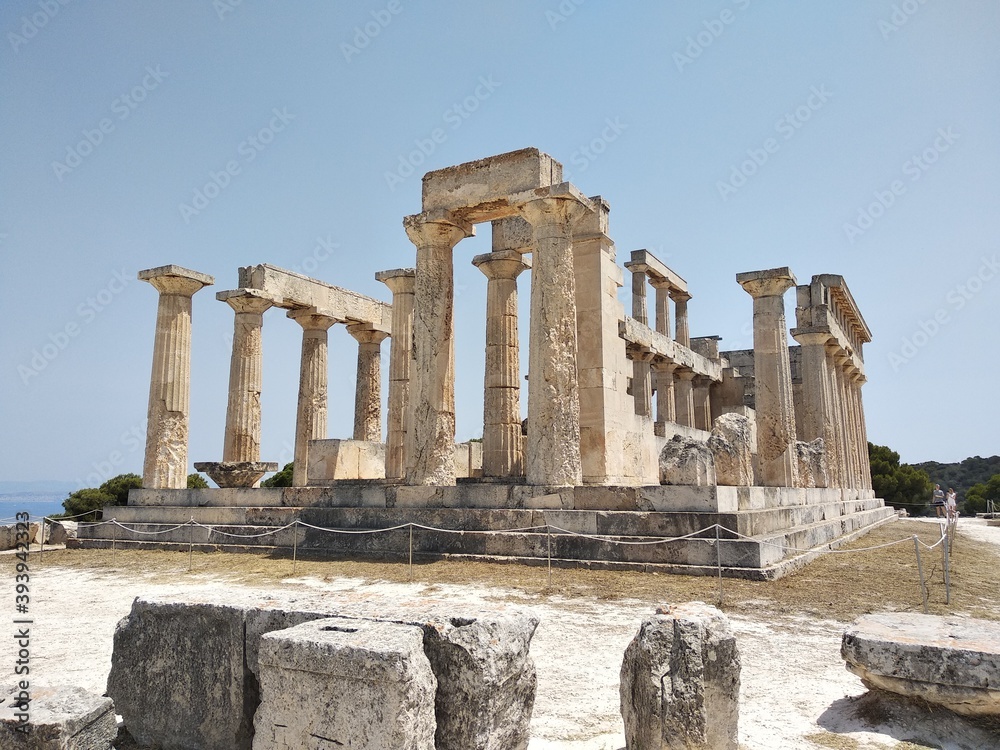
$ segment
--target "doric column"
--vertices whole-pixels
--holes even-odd
[[[524,450],[521,426],[517,290],[517,276],[532,264],[516,250],[505,250],[476,256],[472,261],[487,277],[486,346],[484,405],[483,460],[483,475],[490,477],[522,476],[524,472],[523,454]]]
[[[389,335],[385,332],[377,330],[366,324],[347,325],[347,332],[358,341],[359,347],[358,351],[354,427],[353,437],[356,441],[381,442],[381,342]]]
[[[675,303],[675,319],[676,331],[675,338],[676,342],[686,347],[690,347],[690,336],[689,332],[687,303],[691,299],[691,295],[686,292],[678,291],[673,291],[670,295]]]
[[[159,293],[147,416],[147,430],[143,474],[143,487],[149,489],[185,489],[187,479],[192,296],[199,290],[214,283],[214,277],[177,266],[170,265],[139,271],[138,279],[149,282]]]
[[[582,470],[580,444],[580,410],[577,356],[578,350],[572,223],[587,209],[576,200],[549,197],[533,200],[520,207],[520,214],[532,225],[534,236],[530,315],[528,430],[526,452],[526,476],[528,484],[539,485],[570,486],[582,483]]]
[[[833,426],[834,461],[830,462],[831,477],[833,482],[833,486],[843,488],[849,486],[846,461],[845,420],[844,408],[841,385],[837,374],[840,366],[837,357],[839,346],[835,341],[831,340],[826,345],[826,378],[831,410],[831,418]]]
[[[675,374],[675,404],[676,422],[681,425],[689,427],[696,427],[695,407],[693,389],[693,381],[696,375],[692,370],[679,366]]]
[[[652,393],[651,370],[649,362],[635,357],[633,361],[633,372],[632,389],[635,406],[635,413],[640,416],[648,417],[652,415]],[[648,326],[647,288],[648,284],[645,269],[632,271],[632,317],[638,322]]]
[[[693,385],[693,403],[695,427],[703,430],[710,431],[712,425],[710,391],[712,381],[710,377],[698,375],[694,378]]]
[[[852,488],[862,488],[865,483],[864,474],[864,464],[867,459],[867,446],[862,444],[862,419],[860,412],[858,398],[858,381],[860,374],[856,369],[853,362],[849,359],[844,370],[846,395],[850,417],[851,458],[853,463],[852,472],[853,481]]]
[[[328,329],[339,321],[335,318],[320,314],[313,308],[288,311],[287,316],[300,324],[303,334],[302,341],[298,398],[295,435],[292,486],[306,486],[308,482],[308,465],[309,441],[327,438],[328,370]]]
[[[668,337],[670,336],[670,300],[669,293],[671,288],[669,282],[661,280],[655,281],[651,282],[655,290],[655,330],[660,333]]]
[[[855,451],[855,440],[853,430],[854,413],[848,389],[848,379],[846,368],[849,357],[844,351],[838,348],[834,355],[835,366],[834,371],[836,382],[836,394],[841,404],[841,421],[840,426],[844,476],[844,487],[851,488],[857,488],[857,481]]]
[[[753,298],[754,352],[758,454],[762,481],[765,486],[796,486],[798,482],[794,409],[783,294],[797,282],[789,269],[784,268],[738,274],[736,279]]]
[[[674,373],[677,368],[677,364],[669,363],[653,366],[656,385],[656,419],[655,428],[660,435],[665,434],[665,423],[677,421],[675,406],[675,378]]]
[[[389,377],[387,420],[386,475],[387,479],[401,479],[405,473],[404,453],[405,437],[408,427],[406,416],[410,384],[412,348],[413,310],[415,269],[395,269],[376,273],[376,279],[386,284],[392,293],[392,334],[390,342]]]
[[[455,436],[453,277],[453,248],[460,240],[473,234],[470,226],[444,216],[421,214],[403,218],[407,235],[416,247],[413,332],[414,359],[408,412],[410,416],[404,451],[406,458],[406,483],[413,485],[454,485],[456,481],[454,460]]]
[[[273,303],[255,290],[245,289],[217,293],[217,299],[224,301],[235,311],[234,333],[230,368],[229,389],[223,457],[223,462],[260,462],[262,362],[262,334],[263,314]]]
[[[856,381],[856,400],[857,404],[860,433],[862,466],[861,477],[861,488],[871,490],[872,485],[870,460],[868,450],[868,443],[866,423],[863,404],[862,388],[867,379],[864,375],[858,371]]]
[[[830,486],[838,486],[837,467],[839,457],[836,436],[836,426],[827,360],[827,345],[831,338],[830,332],[812,332],[795,329],[791,334],[801,346],[802,403],[804,412],[798,416],[803,432],[798,438],[807,442],[823,437]]]

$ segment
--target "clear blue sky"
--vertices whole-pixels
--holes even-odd
[[[102,472],[140,471],[155,312],[156,291],[134,278],[139,269],[171,263],[213,274],[217,284],[195,296],[190,460],[221,459],[232,314],[213,294],[236,286],[236,267],[265,262],[310,273],[326,281],[388,300],[374,272],[414,264],[400,218],[420,210],[420,177],[425,171],[531,145],[553,155],[583,192],[607,198],[620,263],[636,248],[650,248],[690,282],[691,335],[721,334],[724,348],[750,347],[751,300],[734,281],[737,272],[788,265],[802,282],[817,273],[843,273],[875,335],[865,352],[869,381],[864,392],[871,440],[894,447],[910,462],[997,454],[1000,254],[1000,6],[994,0],[617,2],[318,2],[177,0],[158,3],[6,0],[0,8],[0,127],[5,157],[0,179],[1,480],[89,480]],[[456,250],[459,439],[481,435],[485,277],[468,262],[489,247],[488,226]],[[300,329],[276,310],[265,317],[263,459],[288,461],[293,437]],[[330,436],[347,437],[351,431],[356,345],[341,327],[331,331]],[[785,301],[791,325],[795,296]]]

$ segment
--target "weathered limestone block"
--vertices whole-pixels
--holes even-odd
[[[742,415],[731,413],[726,413],[718,417],[714,422],[708,444],[714,457],[717,481],[718,485],[737,486],[753,486],[752,437],[752,427],[748,418]]]
[[[50,525],[49,537],[46,543],[55,544],[64,544],[70,539],[77,539],[78,523],[74,521],[64,520],[52,521]]]
[[[737,749],[740,676],[740,655],[728,619],[717,609],[698,601],[664,608],[642,623],[638,633],[626,649],[621,670],[620,694],[627,750],[695,749],[732,750]]]
[[[693,485],[702,486],[716,484],[716,471],[713,453],[708,444],[699,440],[677,434],[668,441],[660,453],[659,462],[660,484]]]
[[[308,452],[308,477],[311,485],[321,485],[333,480],[370,479],[380,479],[385,477],[386,444],[382,443],[352,440],[323,439],[325,440],[310,440]]]
[[[16,537],[17,529],[16,524],[10,524],[8,525],[0,526],[0,550],[9,550],[14,548],[16,543]]]
[[[453,618],[446,621],[432,620],[424,625],[425,648],[438,681],[436,750],[526,750],[528,742],[530,721],[536,692],[536,676],[534,664],[529,655],[530,643],[538,623],[537,618],[521,616],[500,616],[487,619]]]
[[[954,712],[969,716],[1000,716],[1000,623],[955,616],[937,616],[912,613],[877,613],[860,617],[843,634],[841,653],[849,670],[860,677],[866,686],[944,706]]]
[[[828,487],[828,478],[824,438],[817,438],[811,442],[796,441],[795,445],[798,468],[798,481],[801,488]]]
[[[261,702],[255,718],[254,750],[299,750],[303,748],[343,746],[363,750],[434,750],[435,727],[434,703],[437,683],[423,648],[423,633],[419,627],[390,623],[341,618],[316,620],[285,630],[268,633],[261,638],[259,655]]]
[[[18,731],[17,706],[24,699],[19,690],[13,688],[5,697],[0,725],[0,750],[109,750],[117,735],[115,708],[111,699],[99,696],[79,687],[63,687],[45,688],[32,684],[28,712],[30,718],[26,732]]]

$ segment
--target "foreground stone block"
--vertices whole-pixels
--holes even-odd
[[[662,449],[659,459],[660,484],[688,485],[703,486],[717,484],[715,463],[712,451],[706,443],[697,439],[677,434]]]
[[[965,716],[1000,716],[1000,623],[953,616],[944,617],[911,613],[878,613],[859,618],[843,634],[841,653],[849,670],[860,677],[865,686],[940,705]]]
[[[727,413],[720,416],[714,421],[708,446],[713,454],[718,484],[729,486],[749,486],[753,484],[752,443],[752,426],[749,419],[745,416],[733,413]]]
[[[423,649],[423,633],[419,627],[362,620],[337,618],[318,620],[262,636],[260,643],[261,704],[255,719],[254,750],[290,750],[340,746],[363,750],[433,750],[435,729],[434,702],[437,683]]]
[[[828,477],[825,444],[824,438],[817,438],[811,442],[795,441],[799,487],[807,488],[822,488],[828,486]]]
[[[438,681],[436,750],[526,750],[529,737],[529,727],[536,691],[535,667],[529,655],[530,643],[538,623],[534,617],[499,617],[486,619],[452,618],[446,621],[433,620],[424,625],[425,648]]]
[[[627,750],[694,749],[733,750],[737,748],[740,675],[740,656],[727,618],[717,609],[698,601],[664,608],[643,622],[637,635],[626,649],[621,670],[620,694]]]
[[[18,690],[11,690],[5,697],[0,725],[0,750],[109,750],[117,735],[117,727],[114,704],[110,698],[98,696],[82,688],[72,687],[38,688],[33,686],[30,699],[28,733],[17,732],[18,721],[13,717],[11,709],[18,701]]]
[[[61,520],[51,522],[47,543],[54,544],[64,544],[70,539],[76,539],[78,534],[78,525],[77,521]]]

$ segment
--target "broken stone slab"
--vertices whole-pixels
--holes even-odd
[[[438,681],[437,745],[438,749],[497,750],[502,747],[514,749],[525,747],[535,691],[535,669],[528,650],[538,619],[499,607],[492,611],[456,612],[454,608],[413,603],[362,601],[348,604],[319,597],[299,597],[232,592],[227,595],[137,598],[117,628],[108,689],[133,736],[142,744],[158,744],[163,748],[250,748],[254,712],[259,702],[258,648],[262,635],[313,620],[334,617],[350,617],[420,626],[424,632],[424,647]]]
[[[67,520],[56,520],[51,522],[50,526],[49,537],[46,543],[53,544],[64,544],[70,539],[76,539],[78,534],[78,522]]]
[[[727,617],[716,608],[698,601],[660,608],[656,615],[643,621],[638,633],[626,649],[621,670],[620,695],[627,747],[631,750],[692,749],[737,750],[740,676],[740,655]]]
[[[708,444],[714,458],[717,481],[718,485],[733,486],[753,486],[752,439],[752,426],[749,419],[745,416],[733,413],[721,414],[714,422]]]
[[[260,642],[261,703],[255,718],[254,750],[296,750],[309,747],[343,746],[364,750],[395,748],[402,750],[433,750],[436,724],[434,704],[437,683],[423,648],[423,633],[420,627],[358,619],[338,618],[317,620],[263,635]]]
[[[713,453],[706,442],[690,437],[676,434],[664,445],[659,458],[660,484],[706,486],[717,484],[715,463]]]
[[[41,687],[33,685],[28,692],[17,688],[11,689],[5,697],[0,727],[0,750],[109,750],[117,735],[117,725],[114,705],[111,699],[97,695],[79,687]],[[30,693],[27,714],[30,718],[26,725],[20,725],[18,703],[24,700],[24,692]],[[18,726],[27,727],[26,731],[19,731]]]
[[[844,632],[841,650],[847,669],[861,678],[866,687],[879,689],[943,706],[956,713],[968,716],[998,716],[1000,712],[1000,623],[956,616],[938,616],[913,613],[878,613],[860,617]]]

